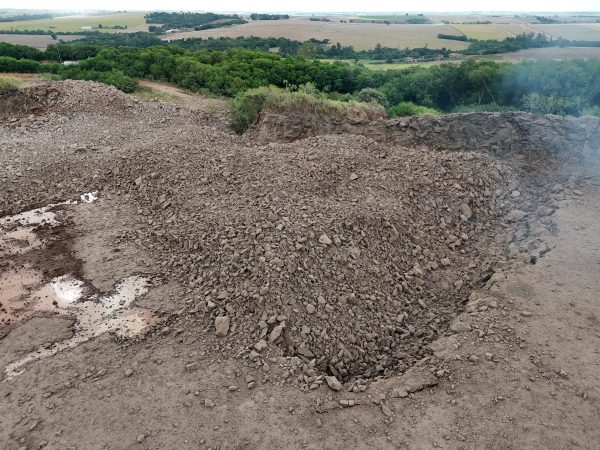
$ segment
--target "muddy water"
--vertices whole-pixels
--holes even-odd
[[[151,285],[150,279],[135,274],[120,281],[112,292],[103,296],[92,295],[86,298],[81,298],[85,291],[85,283],[69,277],[58,277],[25,300],[33,317],[37,313],[51,313],[61,316],[73,317],[74,321],[74,335],[70,339],[56,343],[50,347],[40,347],[19,360],[8,365],[4,371],[6,379],[10,379],[21,374],[28,363],[46,358],[64,350],[75,347],[95,337],[108,332],[112,332],[122,337],[130,338],[145,333],[158,322],[158,318],[147,309],[133,306],[135,300],[146,293]]]
[[[55,227],[61,224],[64,215],[56,211],[56,204],[47,207],[0,219],[0,262],[8,262],[10,268],[0,273],[0,332],[10,331],[35,316],[72,318],[74,335],[69,339],[36,349],[19,360],[11,363],[4,370],[5,379],[10,379],[24,372],[26,364],[46,358],[64,350],[75,347],[106,332],[111,332],[123,337],[131,338],[145,333],[159,321],[150,310],[134,306],[135,300],[147,293],[151,286],[151,278],[139,275],[125,277],[115,285],[112,291],[103,295],[95,294],[94,286],[68,273],[45,282],[41,269],[30,264],[15,267],[11,265],[14,255],[23,255],[34,249],[44,250],[45,242],[35,233],[39,226]],[[95,192],[81,196],[81,202],[92,203],[99,197]],[[63,203],[71,208],[77,207],[77,203]]]

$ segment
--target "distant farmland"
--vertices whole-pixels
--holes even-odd
[[[12,44],[25,45],[42,50],[46,49],[48,45],[59,43],[61,40],[66,42],[82,38],[82,35],[74,35],[58,36],[57,40],[52,39],[51,35],[32,35],[10,34],[0,34],[0,42],[4,42]]]
[[[231,27],[178,33],[166,36],[166,40],[196,37],[231,37],[246,36],[269,37],[284,37],[295,40],[304,41],[312,38],[321,39],[330,39],[331,43],[339,42],[343,45],[352,45],[356,50],[372,49],[379,43],[385,46],[399,48],[414,47],[446,48],[457,50],[465,48],[468,44],[464,42],[438,39],[437,34],[454,34],[458,33],[452,26],[441,24],[392,24],[388,25],[371,23],[340,23],[341,17],[330,17],[332,22],[310,21],[308,17],[297,17],[284,21],[255,21],[245,24]]]
[[[37,30],[39,29],[60,32],[74,32],[81,31],[81,26],[91,26],[95,27],[101,24],[105,27],[123,26],[127,26],[128,31],[140,31],[147,30],[144,19],[144,12],[125,12],[123,13],[116,13],[80,16],[73,16],[59,17],[51,19],[46,19],[12,22],[0,22],[0,30]],[[116,30],[108,28],[100,31],[114,32]]]

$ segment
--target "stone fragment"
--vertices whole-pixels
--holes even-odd
[[[328,246],[332,244],[332,240],[324,233],[319,238],[318,242],[324,245]]]
[[[336,377],[332,376],[325,376],[325,380],[330,388],[335,391],[339,391],[343,388],[341,383]]]
[[[223,337],[227,335],[229,330],[230,324],[230,320],[229,316],[219,316],[215,318],[215,325],[216,335],[220,337]]]

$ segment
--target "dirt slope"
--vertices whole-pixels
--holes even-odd
[[[205,113],[162,104],[145,104],[121,95],[95,83],[71,82],[51,84],[58,97],[32,117],[16,109],[0,126],[0,208],[2,217],[99,191],[97,202],[64,205],[52,210],[58,224],[45,223],[24,239],[18,226],[0,222],[0,296],[5,295],[3,308],[18,311],[0,339],[3,367],[36,351],[34,360],[0,383],[0,440],[5,448],[442,448],[596,448],[599,410],[597,304],[600,211],[598,177],[583,178],[580,167],[562,167],[560,173],[541,167],[533,173],[484,153],[420,149],[378,143],[364,136],[319,136],[286,144],[259,144],[233,134],[223,122]],[[66,350],[45,355],[82,333],[81,307],[92,308],[119,292],[120,283],[128,276],[147,276],[152,286],[136,298],[132,309],[122,305],[91,323],[107,329]],[[62,315],[31,294],[65,274],[77,277],[87,294]],[[135,313],[150,324],[150,331],[127,336],[119,317]]]

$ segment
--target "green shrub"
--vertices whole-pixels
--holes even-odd
[[[44,71],[42,64],[36,61],[27,59],[18,59],[8,56],[0,56],[0,72],[15,73],[36,73]]]
[[[427,114],[434,115],[438,115],[442,114],[438,110],[419,105],[412,102],[402,102],[391,107],[388,111],[391,117],[396,117],[411,116]]]
[[[99,81],[113,86],[122,91],[127,93],[131,93],[135,91],[138,85],[137,80],[131,77],[125,75],[122,71],[118,70],[113,70],[107,73],[103,73],[103,74]]]
[[[385,108],[389,108],[389,102],[385,94],[382,92],[372,88],[363,88],[357,96],[358,101],[366,103],[372,103],[380,105]]]
[[[16,90],[21,83],[19,82],[21,81],[16,78],[12,77],[0,77],[0,94],[3,94]]]
[[[325,94],[319,93],[311,84],[299,87],[298,91],[292,92],[272,86],[255,88],[239,94],[233,99],[230,105],[230,112],[233,129],[238,133],[242,133],[251,125],[258,121],[261,111],[266,108],[277,111],[299,111],[319,115],[355,117],[368,115],[367,112],[376,110],[383,115],[385,114],[382,108],[376,108],[370,105],[354,102],[344,102],[328,99]]]
[[[523,110],[535,114],[573,115],[576,116],[580,116],[584,108],[583,104],[584,102],[582,97],[564,97],[552,95],[549,96],[536,93],[531,93],[522,97],[521,102]]]
[[[131,93],[135,91],[138,85],[137,80],[124,74],[122,71],[115,69],[106,72],[94,70],[87,70],[83,71],[79,70],[72,72],[68,69],[65,69],[60,75],[60,79],[75,79],[96,81],[113,86],[122,91],[127,93]]]
[[[596,105],[597,106],[588,107],[583,110],[582,115],[583,116],[591,116],[600,117],[600,106]]]

